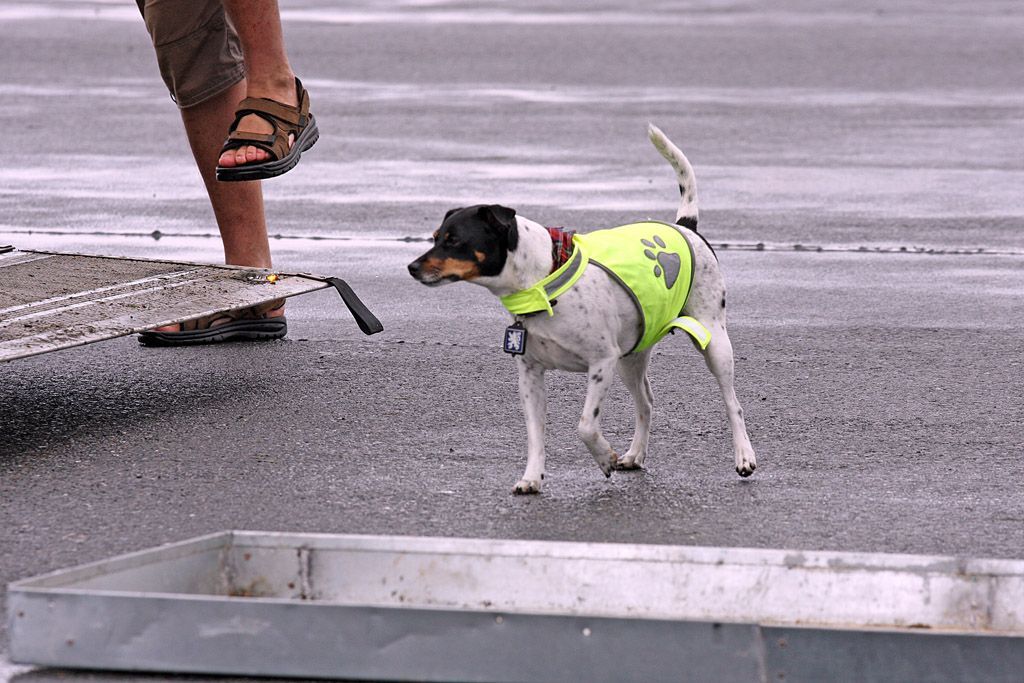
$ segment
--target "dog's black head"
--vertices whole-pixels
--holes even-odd
[[[437,285],[461,280],[470,281],[480,277],[496,276],[504,269],[509,251],[514,251],[518,243],[518,233],[514,210],[500,205],[476,205],[469,207],[453,209],[447,212],[440,227],[434,234],[434,247],[407,266],[411,275],[424,284]]]

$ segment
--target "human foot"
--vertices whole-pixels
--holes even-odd
[[[186,345],[201,343],[212,343],[235,340],[260,340],[277,339],[286,335],[287,327],[284,310],[284,300],[277,300],[270,303],[214,314],[197,319],[163,326],[141,333],[139,340],[142,345],[153,346]]]
[[[294,81],[288,78],[283,84],[272,85],[268,87],[261,87],[251,83],[247,91],[247,98],[268,99],[293,108],[298,106],[298,99]],[[272,157],[265,149],[251,145],[247,145],[231,150],[224,151],[218,160],[218,166],[229,168],[249,163],[260,163]],[[274,134],[274,125],[258,115],[250,114],[240,118],[235,130],[259,136],[268,136]],[[294,134],[290,134],[288,141],[289,150],[294,143]]]
[[[242,100],[218,161],[217,176],[218,180],[253,180],[272,177],[290,170],[298,161],[302,152],[312,147],[319,135],[315,120],[309,112],[309,96],[296,77],[290,90],[259,88],[250,83],[248,90],[249,96]]]

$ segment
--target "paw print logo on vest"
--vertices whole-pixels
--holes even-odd
[[[661,278],[664,274],[664,282],[667,289],[672,289],[678,278],[681,267],[681,258],[676,252],[660,251],[666,249],[666,244],[659,236],[653,235],[653,242],[646,239],[641,240],[644,246],[649,247],[643,252],[648,259],[656,262],[653,271],[655,278]],[[659,252],[655,253],[656,248]]]

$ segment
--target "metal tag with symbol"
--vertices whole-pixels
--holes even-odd
[[[525,353],[527,337],[527,332],[520,322],[517,322],[506,328],[504,335],[503,350],[507,353],[515,355],[520,355]]]

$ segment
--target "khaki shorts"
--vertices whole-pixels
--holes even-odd
[[[181,109],[193,106],[219,94],[244,78],[245,68],[240,41],[219,0],[136,0],[155,48],[160,73],[173,99]]]

